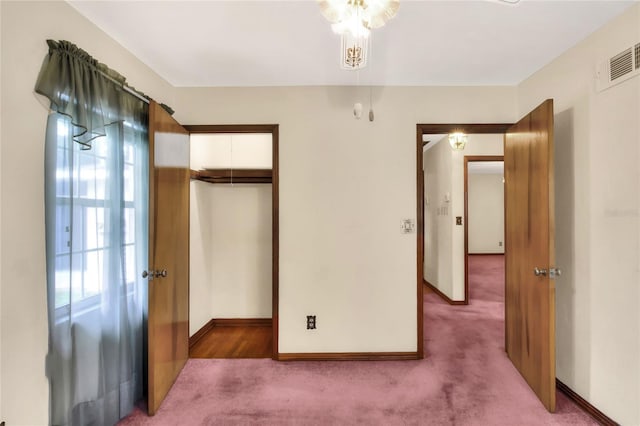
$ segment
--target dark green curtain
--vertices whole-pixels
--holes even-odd
[[[99,62],[74,44],[64,40],[59,41],[47,40],[49,52],[45,58],[36,83],[35,91],[47,97],[51,102],[51,109],[71,119],[73,140],[89,147],[92,140],[106,134],[105,126],[125,120],[133,115],[146,114],[147,107],[141,102],[127,103],[134,108],[124,108],[123,99],[132,96],[121,89],[127,80],[116,71]]]
[[[146,299],[146,283],[140,276],[148,260],[148,104],[123,90],[124,78],[69,42],[48,40],[49,48],[34,90],[50,99],[52,112],[49,117],[45,142],[45,202],[48,318],[49,322],[49,345],[46,363],[50,389],[50,425],[112,425],[131,412],[135,402],[143,396],[143,318]]]

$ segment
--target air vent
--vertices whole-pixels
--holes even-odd
[[[614,55],[601,62],[597,71],[597,90],[600,91],[607,89],[626,80],[635,76],[640,75],[640,43],[637,43]]]
[[[633,71],[633,60],[632,51],[633,50],[629,49],[621,53],[610,59],[610,80],[613,81]]]

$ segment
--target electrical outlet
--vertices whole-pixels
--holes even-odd
[[[316,329],[316,316],[314,315],[309,315],[305,318],[307,318],[307,329],[309,330]]]

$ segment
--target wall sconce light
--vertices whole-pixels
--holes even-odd
[[[467,141],[467,136],[465,133],[461,132],[455,132],[450,134],[449,135],[449,142],[451,146],[454,150],[462,150],[465,148]]]

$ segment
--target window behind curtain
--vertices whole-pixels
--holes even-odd
[[[124,289],[128,293],[133,292],[138,266],[146,263],[146,251],[136,249],[137,240],[144,238],[146,230],[138,228],[136,211],[136,194],[143,196],[140,180],[136,183],[136,172],[147,159],[136,147],[136,137],[126,137],[130,134],[143,131],[127,122],[111,124],[109,131],[123,133],[122,151],[112,149],[106,136],[94,140],[90,149],[72,141],[69,135],[72,130],[68,117],[58,114],[56,118],[57,142],[55,250],[55,305],[58,315],[67,314],[71,301],[75,306],[74,311],[78,312],[98,305],[105,286],[105,269],[106,255],[113,242],[109,235],[105,235],[110,224],[121,229],[122,258],[120,264]],[[116,170],[122,170],[122,184],[109,175]],[[113,194],[118,192],[121,205],[114,205]],[[113,207],[122,207],[122,212],[114,216]],[[114,168],[114,162],[119,163],[119,167]],[[137,200],[139,204],[147,200]]]

